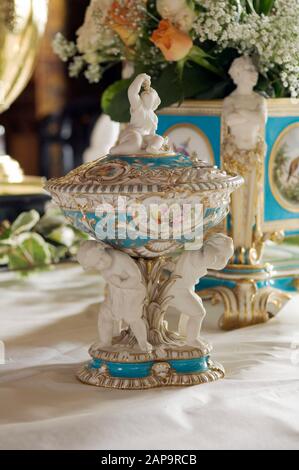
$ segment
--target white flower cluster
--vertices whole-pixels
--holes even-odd
[[[74,42],[69,42],[61,33],[57,33],[54,39],[53,44],[53,49],[55,53],[59,56],[62,61],[66,62],[77,53],[77,48]]]
[[[113,49],[117,40],[115,33],[106,25],[106,21],[107,15],[112,4],[112,0],[92,0],[86,11],[85,20],[83,24],[77,32],[77,44],[79,52],[86,56],[87,62],[93,63],[100,58],[96,56],[99,51],[105,51],[109,54],[111,48]]]
[[[201,42],[208,40],[216,42],[220,51],[230,47],[236,48],[240,53],[245,54],[255,55],[260,73],[265,75],[274,70],[279,77],[284,88],[294,97],[299,96],[299,0],[276,0],[275,7],[269,16],[259,15],[254,12],[246,12],[239,0],[195,0],[196,3],[205,9],[198,16],[194,23],[194,28],[198,37]]]
[[[54,51],[62,60],[66,62],[72,59],[69,66],[69,75],[77,78],[82,70],[90,83],[97,83],[101,80],[106,64],[114,63],[126,60],[125,53],[125,41],[121,37],[121,33],[126,34],[126,28],[132,28],[138,30],[142,27],[142,23],[139,19],[139,15],[144,13],[146,5],[146,0],[91,0],[90,4],[86,11],[84,23],[77,31],[77,39],[76,43],[67,41],[61,33],[57,34],[53,42],[53,47]],[[130,24],[123,26],[122,21],[127,19],[122,17],[122,10],[127,11],[129,8]],[[117,23],[121,30],[113,27],[113,22]],[[112,18],[112,11],[116,16],[116,20]]]
[[[221,52],[228,48],[236,49],[240,54],[253,56],[259,71],[265,78],[264,82],[273,95],[299,97],[299,0],[275,0],[274,6],[268,15],[257,13],[254,9],[252,0],[158,0],[149,2],[149,0],[92,0],[86,12],[84,23],[78,31],[76,42],[69,42],[59,33],[53,42],[54,50],[64,62],[70,61],[69,72],[72,77],[77,77],[82,71],[91,83],[99,82],[105,69],[115,63],[128,60],[149,67],[152,74],[158,76],[167,64],[150,41],[153,25],[158,29],[161,18],[168,21],[183,33],[189,34],[194,41],[201,43],[211,41],[216,44],[216,50]],[[158,18],[153,17],[151,6],[155,3]],[[169,40],[165,32],[164,43]],[[262,0],[256,3],[262,6]]]
[[[103,72],[101,65],[102,62],[114,60],[114,58],[121,59],[119,47],[117,47],[119,40],[117,36],[105,23],[106,16],[112,4],[113,0],[92,0],[86,11],[85,19],[84,23],[77,32],[77,43],[70,42],[60,33],[57,34],[53,42],[53,51],[65,62],[72,60],[69,65],[69,75],[72,77],[78,77],[81,71],[85,69],[84,75],[90,83],[97,83],[101,80]]]

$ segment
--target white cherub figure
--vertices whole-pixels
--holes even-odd
[[[180,312],[183,316],[188,318],[186,329],[186,344],[192,346],[199,347],[205,349],[208,344],[200,338],[202,323],[206,314],[201,298],[195,292],[195,287],[199,280],[206,275],[209,269],[219,270],[224,269],[234,252],[233,243],[232,239],[222,234],[217,234],[212,236],[206,241],[201,249],[196,251],[185,251],[179,258],[172,274],[178,277],[175,283],[167,292],[167,296],[172,297],[168,306]]]
[[[151,86],[151,77],[146,74],[139,74],[130,86],[128,91],[128,95],[130,103],[131,118],[130,123],[120,135],[119,144],[114,147],[110,150],[110,155],[131,154],[143,152],[156,154],[160,152],[168,141],[156,133],[158,126],[158,118],[155,112],[162,103],[157,93]]]
[[[147,340],[147,330],[146,325],[143,319],[143,308],[147,293],[146,288],[142,282],[142,276],[135,262],[126,254],[111,248],[106,249],[104,245],[94,241],[87,241],[82,244],[79,250],[77,258],[79,262],[85,270],[91,269],[95,269],[99,271],[107,283],[107,290],[106,297],[100,308],[99,320],[98,324],[99,328],[100,347],[110,347],[112,343],[115,322],[125,321],[132,331],[135,336],[139,346],[143,352],[152,352],[152,347]]]

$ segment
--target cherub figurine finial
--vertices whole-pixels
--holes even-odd
[[[128,93],[130,104],[131,119],[129,124],[121,134],[119,140],[119,144],[110,150],[111,155],[147,153],[150,154],[156,154],[168,152],[170,149],[168,144],[168,140],[156,134],[158,123],[158,118],[155,112],[162,103],[156,91],[151,86],[151,77],[146,74],[139,74],[129,88]]]

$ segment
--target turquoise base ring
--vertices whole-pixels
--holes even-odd
[[[116,362],[99,359],[93,359],[79,370],[77,376],[81,382],[95,386],[114,389],[133,390],[173,386],[188,386],[211,382],[215,381],[224,377],[225,373],[224,368],[219,364],[213,362],[208,355],[189,359],[182,359],[162,360],[139,362]]]

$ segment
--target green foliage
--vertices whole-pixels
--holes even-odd
[[[12,248],[8,254],[9,263],[8,264],[10,269],[14,270],[18,270],[20,269],[24,270],[28,269],[32,269],[37,266],[40,267],[49,265],[51,262],[51,255],[50,250],[48,245],[43,238],[39,235],[35,233],[31,233],[23,233],[16,238],[14,244]]]
[[[186,59],[187,60],[194,62],[203,68],[221,77],[224,77],[225,75],[224,71],[220,68],[213,64],[209,59],[213,58],[206,52],[201,48],[197,46],[193,46],[193,47],[190,52]]]
[[[161,99],[161,108],[169,106],[189,98],[204,99],[219,99],[223,98],[233,90],[234,86],[230,78],[225,74],[219,70],[217,74],[213,73],[211,64],[207,67],[203,66],[204,62],[199,65],[200,59],[197,61],[193,60],[186,63],[171,63],[165,67],[161,73],[152,79],[152,85],[157,91]],[[130,80],[122,80],[117,82],[112,85],[104,92],[102,100],[102,110],[114,120],[120,122],[128,122],[130,118],[130,113],[128,97],[128,89],[135,76]],[[148,71],[139,69],[136,73],[142,73]],[[208,57],[208,54],[202,52],[202,57]],[[222,59],[225,64],[224,55]]]
[[[131,80],[121,80],[114,83],[106,89],[102,97],[102,103],[101,103],[103,111],[110,116],[112,120],[120,122],[128,122],[130,118],[130,114],[128,102],[128,98],[127,94],[129,85],[131,84]]]
[[[272,10],[275,5],[275,0],[246,0],[247,5],[250,10],[254,10],[257,14],[262,15],[260,14],[268,15],[270,14]]]
[[[33,210],[31,210],[31,211],[20,214],[14,222],[11,227],[11,230],[13,234],[17,235],[24,232],[29,231],[35,226],[40,219],[40,217],[37,211]]]
[[[25,275],[32,270],[45,268],[64,259],[69,258],[75,255],[81,241],[86,240],[88,236],[69,225],[59,209],[50,209],[41,219],[39,214],[34,210],[20,214],[16,220],[11,224],[4,222],[0,225],[0,266],[8,266],[9,269],[21,271]]]

